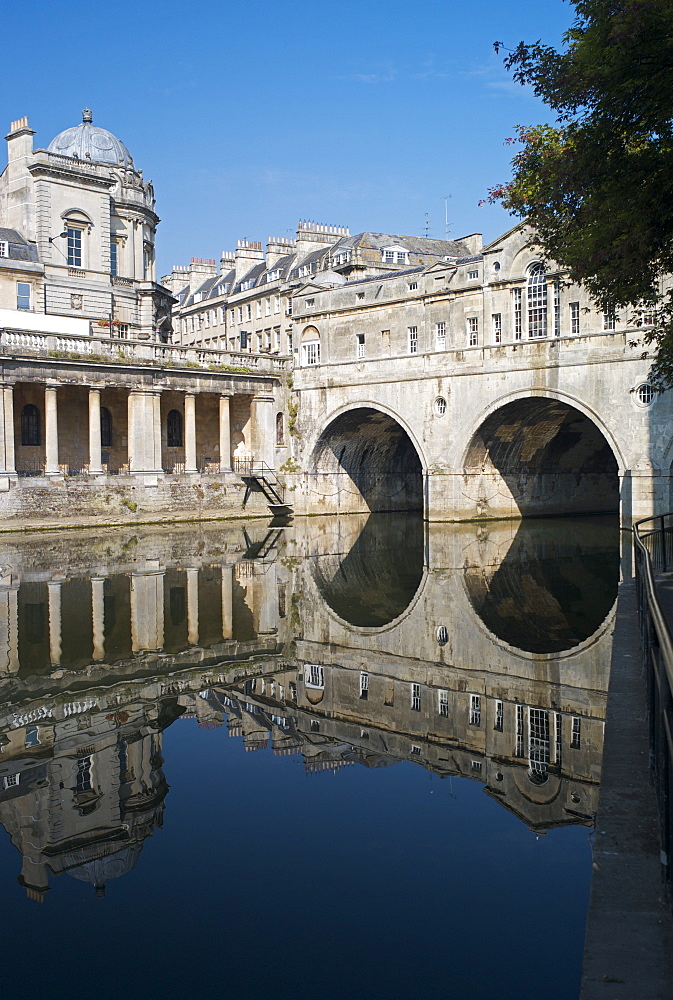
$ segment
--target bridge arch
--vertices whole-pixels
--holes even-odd
[[[530,390],[510,394],[493,402],[480,415],[478,425],[468,440],[462,458],[464,492],[475,503],[478,515],[491,517],[508,516],[556,516],[560,514],[617,513],[620,508],[620,472],[625,466],[619,447],[602,420],[580,401],[566,394],[545,390]]]
[[[424,509],[424,482],[427,465],[421,446],[406,423],[397,414],[378,403],[363,401],[342,406],[330,415],[312,450],[309,466],[309,479],[312,487],[326,507],[341,512],[364,511],[420,511]]]

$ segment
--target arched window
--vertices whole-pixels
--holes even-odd
[[[528,322],[528,338],[542,338],[547,336],[547,285],[544,264],[538,263],[531,266],[529,270],[527,288]]]
[[[24,446],[39,446],[41,442],[40,439],[40,415],[36,406],[32,404],[28,404],[23,407],[21,414],[21,444]]]
[[[101,434],[101,447],[112,447],[112,418],[109,409],[105,407],[101,407],[100,412]]]
[[[281,447],[284,443],[284,420],[283,413],[279,412],[276,417],[276,445]]]
[[[167,423],[167,447],[181,447],[183,442],[183,419],[180,411],[174,409],[168,412]]]

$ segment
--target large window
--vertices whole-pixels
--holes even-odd
[[[118,272],[118,245],[114,240],[110,244],[110,272],[111,276],[117,276]]]
[[[31,310],[31,285],[26,282],[17,282],[17,310]]]
[[[78,228],[67,227],[67,265],[74,268],[82,268],[82,230]]]
[[[182,414],[177,410],[173,409],[169,411],[167,419],[167,447],[181,447],[183,442],[183,421]]]
[[[302,356],[302,365],[316,365],[320,364],[320,341],[312,341],[301,344]]]
[[[21,414],[21,442],[22,446],[40,446],[40,415],[36,406],[32,404],[28,404],[23,407]]]
[[[416,326],[411,326],[413,327],[408,327],[408,349],[410,354],[418,353],[418,331]]]
[[[547,284],[544,264],[533,264],[529,271],[527,286],[528,310],[528,338],[545,338],[547,336]]]

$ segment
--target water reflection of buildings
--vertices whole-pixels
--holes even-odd
[[[226,726],[250,751],[270,747],[276,755],[302,754],[308,774],[332,771],[353,763],[373,768],[410,760],[441,776],[468,776],[536,831],[570,823],[591,824],[597,801],[611,637],[610,623],[619,570],[617,526],[609,522],[573,523],[559,533],[540,523],[436,530],[408,517],[302,521],[286,532],[224,528],[145,530],[132,539],[117,534],[59,553],[56,536],[4,544],[0,602],[0,820],[24,858],[20,880],[32,898],[42,899],[51,876],[66,872],[102,887],[135,864],[145,838],[161,823],[166,785],[161,768],[161,732],[177,718],[194,718],[203,728]]]

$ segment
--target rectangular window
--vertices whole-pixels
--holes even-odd
[[[364,700],[368,699],[369,681],[369,674],[365,672],[360,672],[360,698]]]
[[[477,773],[481,773],[482,769],[482,761],[472,760],[471,763],[471,770]]]
[[[226,307],[222,305],[221,310],[221,323],[224,324],[226,323]]]
[[[496,731],[503,732],[503,727],[504,711],[503,702],[500,700],[496,700],[496,710],[494,728]]]
[[[15,774],[11,774],[6,776],[3,780],[5,790],[11,787],[16,786],[20,783],[20,772]]]
[[[515,288],[512,293],[514,326],[514,340],[522,340],[522,331],[523,327],[522,316],[522,288]]]
[[[421,747],[418,745],[413,745],[412,743],[411,750],[411,754],[415,756],[417,756],[421,755]]]
[[[477,280],[479,276],[479,272],[478,269],[472,269],[467,272],[467,276],[468,280]]]
[[[364,300],[365,296],[365,293],[363,292],[358,292],[357,295],[357,300]]]
[[[409,353],[412,354],[417,353],[418,349],[418,332],[416,326],[408,327],[408,337]]]
[[[249,302],[246,307],[246,316],[247,320],[251,320],[252,316],[252,310],[251,305]]]
[[[208,328],[210,327],[210,310],[206,310],[205,315],[204,313],[205,321],[205,327]]]
[[[238,310],[238,322],[242,324],[243,318],[243,307],[239,305]]]
[[[571,333],[572,336],[579,336],[580,332],[580,302],[572,302],[569,304]]]
[[[524,756],[524,707],[521,705],[516,705],[516,740],[515,755],[518,759]]]
[[[440,689],[438,692],[438,709],[440,716],[448,717],[449,713],[449,694],[448,690]]]
[[[281,304],[281,300],[279,295],[274,295],[274,314],[280,313]]]
[[[436,342],[437,350],[446,350],[446,322],[438,322],[436,325]]]
[[[421,691],[420,684],[411,684],[411,709],[414,711],[421,711]]]
[[[614,331],[616,327],[616,323],[618,318],[614,310],[609,310],[603,313],[603,331]]]
[[[322,665],[318,664],[304,664],[304,681],[306,686],[315,689],[324,689],[324,669]]]
[[[494,344],[500,344],[502,340],[502,317],[500,313],[492,314],[492,327]]]
[[[92,760],[91,755],[77,760],[76,788],[76,792],[79,793],[92,790],[92,785],[91,773],[92,767]]]
[[[467,319],[468,329],[468,340],[469,346],[478,346],[478,317],[471,317]]]
[[[279,353],[281,348],[281,332],[280,327],[274,327],[274,347],[275,351]]]
[[[407,256],[406,252],[397,252],[396,258],[398,264],[407,264]]]
[[[365,359],[365,334],[357,334],[356,355],[358,359]]]
[[[265,302],[265,315],[267,316],[271,315],[271,299],[266,297]]]
[[[320,343],[317,341],[302,344],[302,365],[306,366],[311,365],[316,365],[320,364]]]
[[[386,263],[387,262],[394,262],[394,251],[388,250],[386,250],[384,255]]]
[[[293,334],[288,332],[287,337],[287,353],[292,356],[293,350]]]
[[[117,276],[118,272],[118,245],[114,240],[110,245],[110,272],[111,276]]]
[[[257,300],[256,305],[256,316],[257,318],[261,318],[262,314],[262,305],[261,300]]]
[[[230,319],[232,324],[235,324],[236,320],[235,317],[235,310],[231,308],[230,315]]]
[[[557,765],[560,765],[562,761],[562,716],[560,713],[556,713],[555,718],[555,761]]]
[[[413,291],[418,289],[418,283],[416,282],[410,282],[409,285],[409,291]]]
[[[481,723],[481,695],[470,695],[470,719],[469,724],[472,726],[479,727]]]
[[[76,268],[81,268],[82,264],[82,231],[75,228],[67,228],[67,262],[68,266]]]
[[[572,720],[571,743],[571,748],[576,749],[580,749],[581,745],[581,719],[578,717],[573,717]]]
[[[34,726],[31,727],[27,727],[25,734],[25,745],[27,748],[36,746],[40,744],[38,727]]]
[[[9,247],[8,242],[4,241],[0,241],[0,257],[5,258],[9,257]]]
[[[17,310],[30,310],[31,306],[31,284],[24,282],[17,282]]]
[[[553,295],[554,317],[554,335],[558,338],[561,334],[561,320],[560,297],[560,282],[557,280],[553,282]]]

